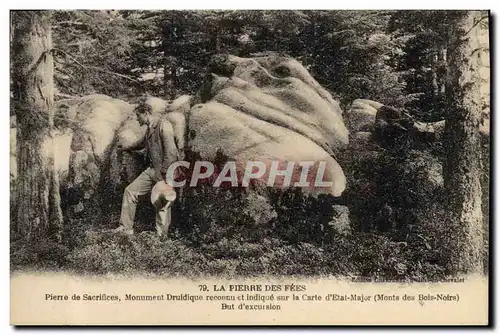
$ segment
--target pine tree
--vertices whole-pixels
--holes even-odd
[[[29,240],[49,236],[59,240],[62,223],[62,214],[60,206],[59,181],[54,165],[54,152],[51,143],[53,124],[53,99],[54,99],[52,43],[50,20],[50,13],[46,11],[19,11],[14,13],[13,18],[14,35],[12,48],[13,54],[13,100],[17,122],[17,168],[18,166],[16,228],[18,233]]]
[[[483,271],[482,252],[484,243],[482,215],[481,164],[481,140],[479,130],[481,122],[480,66],[479,55],[481,48],[479,39],[480,29],[479,23],[488,16],[479,11],[455,12],[455,24],[450,25],[447,58],[448,72],[446,93],[447,97],[447,108],[445,132],[446,157],[444,167],[444,175],[445,187],[448,199],[447,208],[447,219],[446,223],[448,232],[445,241],[450,252],[451,261],[456,270],[467,273],[478,273]]]

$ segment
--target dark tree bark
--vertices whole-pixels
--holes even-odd
[[[172,100],[176,98],[177,76],[177,71],[175,62],[173,57],[167,55],[164,59],[164,99],[168,100]],[[164,48],[164,53],[168,52]]]
[[[218,23],[216,28],[214,29],[213,38],[212,37],[215,53],[217,54],[221,53],[221,35],[219,23]]]
[[[224,12],[220,12],[216,14],[217,18],[215,25],[213,28],[211,39],[214,49],[215,54],[217,54],[221,53],[222,49],[221,45],[222,45],[221,39],[224,32],[224,20],[225,14]]]
[[[54,165],[54,148],[52,144],[53,114],[53,94],[54,96],[52,45],[50,22],[50,13],[46,11],[17,11],[13,17],[14,30],[13,45],[13,81],[14,105],[17,122],[17,135],[16,139],[18,175],[16,193],[17,204],[16,215],[16,230],[24,237],[31,240],[41,237],[49,237],[59,240],[62,226],[62,214],[60,206],[59,181]]]
[[[175,99],[176,95],[177,81],[177,66],[176,62],[177,56],[176,43],[179,39],[179,30],[176,13],[169,13],[169,16],[166,21],[166,26],[163,33],[164,35],[162,42],[164,69],[164,98],[167,100]]]
[[[439,59],[438,57],[439,51],[436,51],[433,56],[432,71],[432,85],[433,89],[434,97],[437,97],[439,93],[438,78]]]
[[[446,48],[442,48],[439,53],[439,60],[438,58],[439,64],[439,68],[440,70],[438,75],[439,81],[439,91],[440,95],[444,97],[444,96],[446,92],[446,81],[443,75],[445,73],[444,69],[446,69],[447,59],[447,52]]]
[[[481,200],[482,194],[480,179],[481,175],[481,142],[479,130],[481,118],[479,64],[478,60],[479,42],[479,25],[474,25],[481,18],[481,12],[472,11],[461,14],[450,31],[447,62],[448,68],[447,99],[447,109],[445,132],[446,144],[446,158],[444,166],[444,180],[448,198],[447,209],[447,234],[443,237],[448,248],[451,264],[458,272],[469,273],[478,273],[483,271],[482,252],[484,244],[483,235]]]

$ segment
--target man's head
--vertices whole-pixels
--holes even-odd
[[[142,102],[141,101],[135,109],[136,116],[138,121],[141,126],[146,124],[146,125],[150,123],[150,119],[152,115],[152,110],[150,105]]]

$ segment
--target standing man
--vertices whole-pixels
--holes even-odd
[[[178,159],[178,150],[174,138],[174,131],[170,122],[161,118],[160,114],[154,114],[151,105],[142,100],[135,109],[136,116],[138,121],[141,126],[146,125],[147,129],[144,138],[126,148],[121,147],[122,150],[137,150],[145,148],[147,156],[149,167],[140,174],[131,184],[126,187],[123,198],[120,220],[120,226],[113,231],[116,233],[133,234],[133,227],[138,197],[147,194],[153,190],[151,199],[156,211],[156,231],[159,236],[166,235],[171,221],[171,204],[175,200],[176,196],[175,190],[165,182],[166,174],[169,165]]]

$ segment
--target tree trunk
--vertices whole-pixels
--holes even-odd
[[[441,69],[445,69],[446,68],[447,60],[447,50],[446,48],[442,48],[439,53],[440,57],[439,63]],[[444,97],[446,90],[446,81],[443,75],[446,71],[440,71],[440,78],[441,76],[440,83],[440,93],[442,97]]]
[[[437,74],[439,67],[439,59],[438,57],[439,51],[436,51],[433,55],[432,74],[432,84],[434,96],[435,100],[437,98],[439,93],[438,80],[438,74]]]
[[[164,99],[168,100],[175,99],[176,95],[177,75],[176,65],[174,61],[172,56],[168,56],[166,48],[164,50],[164,65]]]
[[[62,214],[60,206],[59,181],[54,164],[54,147],[52,143],[53,113],[53,97],[54,93],[53,76],[52,42],[50,24],[50,13],[46,11],[20,11],[15,13],[13,22],[15,27],[13,42],[13,81],[14,101],[17,123],[17,161],[18,171],[17,188],[16,231],[29,240],[48,236],[60,241],[60,236],[62,224]]]
[[[453,268],[459,272],[468,273],[478,273],[483,271],[483,236],[481,198],[482,193],[480,181],[481,173],[481,149],[479,128],[481,115],[480,100],[480,88],[478,54],[479,43],[478,34],[479,25],[473,28],[474,24],[479,18],[482,13],[475,11],[470,11],[463,14],[450,32],[447,62],[448,68],[447,104],[448,108],[446,118],[445,134],[446,142],[446,158],[444,166],[444,177],[446,193],[448,197],[447,211],[447,234],[443,237],[448,247],[451,264]]]
[[[172,89],[170,93],[170,100],[174,100],[176,97],[177,93],[176,89],[178,85],[177,78],[177,65],[175,61],[171,66],[170,73],[171,81],[172,85]]]
[[[164,99],[168,100],[175,99],[176,95],[177,79],[177,65],[175,60],[178,55],[176,49],[176,43],[179,39],[176,13],[171,13],[170,17],[167,19],[168,24],[162,42],[164,69]]]
[[[221,42],[220,29],[221,28],[217,27],[214,34],[214,41],[215,53],[217,54],[221,53]]]
[[[225,16],[225,12],[222,12],[217,14],[217,21],[215,26],[214,37],[214,41],[215,53],[217,54],[221,53],[222,48],[221,45],[222,44],[221,40],[221,36],[224,30],[223,22]]]

